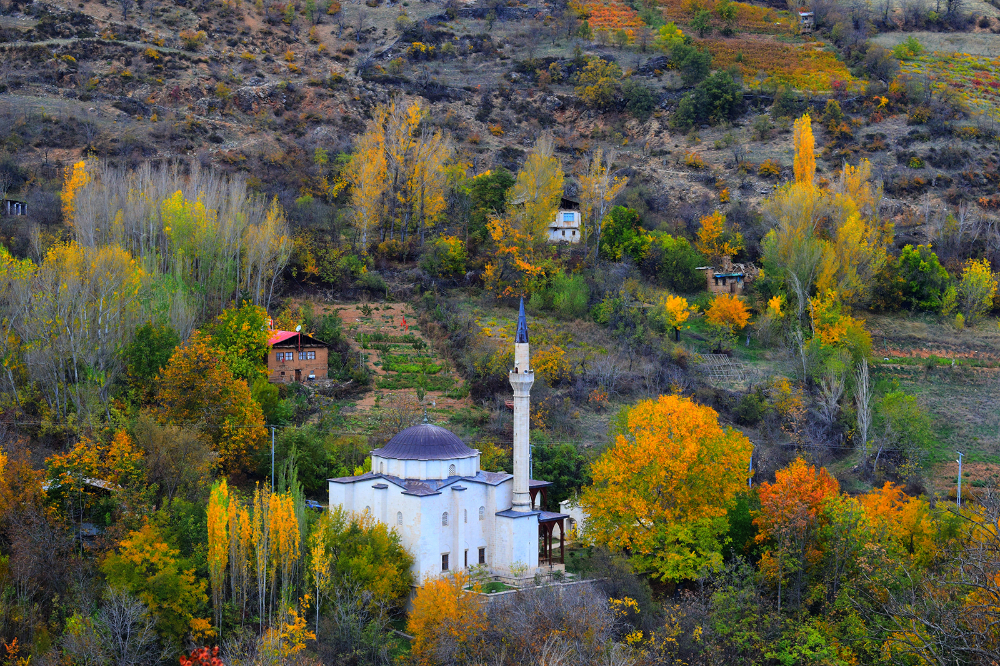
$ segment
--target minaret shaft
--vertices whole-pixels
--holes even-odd
[[[514,354],[515,367],[509,374],[510,381],[514,394],[513,445],[513,491],[512,508],[516,511],[531,511],[531,505],[529,485],[530,435],[530,392],[534,379],[534,373],[530,366],[529,347],[525,312],[522,298],[520,309]]]

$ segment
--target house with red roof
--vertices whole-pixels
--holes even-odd
[[[312,337],[296,331],[280,331],[274,330],[270,332],[268,343],[270,347],[267,360],[270,383],[281,383],[300,382],[328,378],[328,348],[326,344]]]

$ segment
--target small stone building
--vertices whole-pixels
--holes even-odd
[[[695,269],[704,271],[707,283],[707,289],[714,294],[727,293],[737,295],[743,294],[746,283],[746,273],[742,265],[733,265],[727,256],[723,261],[722,268],[707,266]]]
[[[800,33],[812,33],[815,26],[814,17],[814,13],[810,11],[799,11],[800,23]]]
[[[300,332],[286,331],[270,331],[269,349],[267,363],[270,383],[279,383],[299,382],[327,378],[328,372],[328,348],[326,344]]]

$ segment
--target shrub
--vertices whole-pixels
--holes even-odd
[[[762,177],[779,177],[781,173],[781,168],[779,164],[773,160],[767,159],[758,166],[758,175]]]
[[[421,260],[421,268],[428,273],[440,277],[459,277],[465,274],[467,254],[464,242],[456,236],[440,236],[433,241]]]
[[[644,121],[648,119],[655,108],[656,102],[656,98],[652,90],[647,86],[634,80],[628,79],[622,85],[622,92],[625,108],[628,113],[638,119]]]
[[[806,109],[806,105],[803,99],[798,95],[789,87],[784,87],[776,94],[772,108],[772,112],[774,116],[779,118],[786,117],[797,117],[802,115]]]
[[[590,290],[583,276],[579,274],[568,274],[561,270],[556,273],[551,282],[547,287],[532,294],[529,305],[533,308],[555,312],[562,319],[576,319],[582,317],[587,313],[590,295]]]
[[[697,85],[694,91],[685,95],[681,100],[674,118],[674,124],[683,128],[702,123],[716,124],[734,119],[742,106],[743,96],[741,88],[730,72],[716,72]]]
[[[892,55],[899,60],[906,60],[921,55],[924,50],[923,46],[915,37],[911,35],[906,40],[901,43],[896,45],[892,50]]]
[[[180,32],[178,36],[179,36],[185,49],[195,51],[199,49],[207,40],[207,34],[204,30],[195,31],[188,29]]]

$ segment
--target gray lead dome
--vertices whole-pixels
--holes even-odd
[[[388,459],[411,460],[439,460],[468,457],[476,454],[457,435],[442,427],[425,423],[408,428],[398,433],[383,447],[372,452],[373,455]]]

